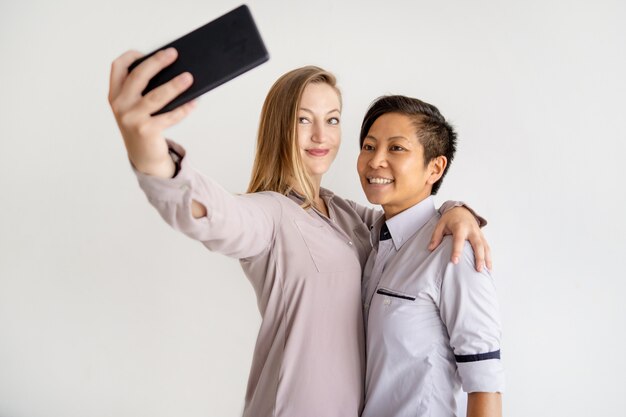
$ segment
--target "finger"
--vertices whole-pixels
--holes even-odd
[[[159,130],[164,130],[178,123],[186,117],[196,108],[197,102],[193,100],[169,112],[153,117],[155,123],[156,123]]]
[[[437,247],[438,247],[442,240],[444,235],[444,230],[445,226],[440,220],[436,226],[432,236],[431,241],[428,247],[428,249],[432,251],[433,250]]]
[[[484,236],[483,235],[483,239],[485,247],[485,259],[486,267],[491,271],[493,270],[493,266],[491,249],[487,242],[484,238]]]
[[[152,78],[164,68],[168,66],[174,62],[178,55],[177,51],[171,47],[160,51],[144,61],[135,68],[128,75],[123,89],[120,94],[127,94],[131,97],[140,95],[141,93],[146,87],[151,78]]]
[[[451,263],[452,261],[455,265],[459,263],[460,257],[463,251],[463,248],[465,244],[465,237],[458,233],[459,234],[453,235],[453,249],[451,257]]]
[[[469,241],[473,249],[475,258],[475,267],[478,272],[481,272],[484,266],[485,258],[485,247],[484,247],[482,234],[472,233],[468,238]]]
[[[128,67],[136,60],[142,56],[140,52],[133,50],[129,50],[120,56],[112,62],[111,67],[108,99],[111,104],[122,89],[122,86],[128,75]]]
[[[166,83],[156,88],[145,95],[141,100],[140,105],[145,112],[151,114],[161,109],[193,84],[193,76],[188,72],[184,72]]]

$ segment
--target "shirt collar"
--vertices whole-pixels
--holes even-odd
[[[331,200],[334,196],[334,193],[331,191],[322,187],[320,189],[320,197],[324,198],[327,202]],[[292,190],[289,191],[289,195],[290,195],[294,196],[302,201],[304,200],[304,196],[292,189]]]
[[[437,212],[434,205],[434,200],[431,195],[417,204],[405,210],[386,221],[388,227],[396,250],[400,250],[403,244],[430,220]],[[376,224],[372,231],[372,238],[374,242],[378,243],[380,230],[385,221],[383,216]]]
[[[322,187],[320,189],[320,196],[325,202],[329,212],[330,218],[334,215],[334,201],[333,203],[334,194],[333,192]],[[304,196],[298,193],[292,189],[286,196],[299,205],[302,205],[304,201]],[[326,216],[322,214],[313,207],[310,207],[306,210],[316,212],[321,216],[326,217]]]

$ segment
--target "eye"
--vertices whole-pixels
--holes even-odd
[[[335,117],[331,117],[333,118],[328,119],[328,124],[333,125],[338,125],[340,121],[339,122],[339,118]]]
[[[390,151],[402,151],[406,150],[405,148],[399,145],[393,145],[390,147]]]
[[[310,124],[310,121],[305,117],[298,117],[298,123],[301,124]]]
[[[363,144],[362,149],[362,150],[367,151],[371,151],[375,150],[374,146],[366,143],[367,144]]]

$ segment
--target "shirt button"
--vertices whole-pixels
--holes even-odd
[[[353,244],[353,242],[352,241],[348,241],[348,245],[352,246]]]
[[[190,189],[190,186],[188,184],[184,184],[180,186],[180,189],[184,191],[186,191]]]
[[[384,304],[385,305],[390,305],[391,303],[391,299],[387,297],[386,299],[385,297]]]

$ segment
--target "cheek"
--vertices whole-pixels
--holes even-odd
[[[360,154],[357,159],[357,170],[358,174],[362,176],[364,173],[366,165],[366,161],[363,155],[361,154]]]
[[[341,144],[341,133],[338,129],[337,132],[333,132],[332,138],[332,142],[336,148],[340,148],[339,147]]]
[[[305,148],[306,142],[306,136],[304,130],[302,126],[298,125],[296,131],[297,138],[296,139],[296,143],[297,141],[299,147],[301,148]]]
[[[409,188],[413,190],[422,186],[425,180],[425,168],[423,164],[420,160],[405,160],[404,163],[398,166],[399,175],[401,175],[403,179],[402,183],[406,185]]]

